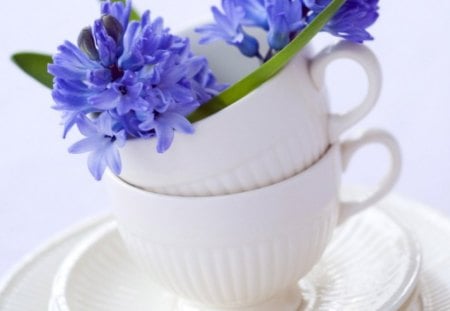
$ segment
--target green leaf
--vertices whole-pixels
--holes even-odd
[[[139,21],[140,19],[140,15],[133,7],[130,14],[130,20],[134,20]]]
[[[140,20],[140,16],[138,12],[133,8],[132,9],[130,15],[130,20]],[[125,0],[112,0],[112,2],[121,2],[125,3]],[[105,0],[100,0],[103,1]]]
[[[272,57],[270,60],[263,64],[254,71],[203,105],[191,114],[188,118],[191,122],[198,121],[211,115],[232,104],[245,96],[275,75],[278,72],[304,47],[309,43],[312,38],[319,32],[334,15],[345,2],[347,0],[332,0],[328,6],[306,27],[302,31],[296,38],[283,49]]]
[[[47,67],[52,61],[52,57],[49,55],[27,52],[23,53],[16,53],[11,57],[14,63],[30,76],[47,87],[52,89],[53,85],[53,76],[47,72]]]

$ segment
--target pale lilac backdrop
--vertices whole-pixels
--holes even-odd
[[[0,278],[25,254],[50,237],[74,223],[100,213],[108,213],[108,207],[103,185],[93,180],[86,169],[84,156],[67,155],[66,150],[75,137],[62,142],[58,114],[49,108],[52,102],[48,91],[17,70],[9,60],[9,56],[16,51],[33,49],[53,53],[58,43],[65,39],[75,39],[81,27],[90,24],[97,15],[97,5],[95,0],[72,1],[41,0],[37,1],[5,1],[2,5],[2,17],[0,21],[0,131]],[[370,116],[358,125],[355,130],[376,126],[390,130],[400,141],[404,156],[404,168],[395,192],[420,201],[450,214],[450,104],[450,1],[390,1],[381,0],[381,19],[371,30],[378,40],[368,44],[379,57],[384,73],[384,87],[379,103]],[[142,10],[148,7],[156,14],[164,16],[168,25],[176,30],[209,17],[209,6],[220,0],[162,1],[135,1],[135,6]],[[350,62],[341,62],[331,67],[328,81],[334,109],[341,110],[357,102],[362,95],[365,84],[361,70]],[[374,147],[360,153],[353,163],[350,173],[345,176],[345,183],[372,185],[385,167],[386,155]],[[317,49],[335,41],[324,35],[315,41]]]

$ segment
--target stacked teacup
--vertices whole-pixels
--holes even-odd
[[[327,49],[313,57],[309,49],[304,49],[281,72],[233,105],[197,123],[195,135],[177,136],[172,147],[164,155],[153,152],[155,142],[144,140],[130,141],[122,151],[123,171],[119,177],[110,176],[111,203],[117,218],[121,235],[130,253],[144,275],[179,298],[178,310],[297,310],[302,301],[298,282],[319,260],[337,225],[381,198],[391,189],[398,176],[400,167],[400,154],[398,145],[392,136],[382,130],[370,130],[354,140],[339,142],[339,136],[370,112],[377,100],[381,83],[381,75],[377,60],[367,47],[346,42]],[[386,176],[371,196],[363,201],[342,202],[339,197],[341,174],[346,168],[353,154],[362,147],[373,143],[382,144],[391,156],[391,164]],[[324,83],[325,70],[330,62],[342,58],[349,58],[359,63],[367,73],[369,88],[363,103],[344,115],[330,114]],[[256,67],[227,46],[218,44],[205,47],[193,47],[198,53],[206,56],[218,78],[232,83]]]

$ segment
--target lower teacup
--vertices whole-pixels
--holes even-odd
[[[170,196],[148,192],[132,186],[112,175],[108,178],[111,200],[117,219],[121,235],[132,257],[145,276],[182,299],[178,310],[268,310],[289,311],[296,310],[301,303],[298,281],[318,262],[337,224],[383,197],[392,187],[400,170],[400,153],[396,141],[386,132],[374,130],[367,132],[358,139],[331,145],[319,160],[306,170],[281,182],[254,190],[234,194],[218,196],[190,197]],[[388,173],[372,196],[363,201],[353,202],[340,202],[339,195],[341,174],[356,150],[369,143],[379,143],[387,148],[391,156],[391,165]]]

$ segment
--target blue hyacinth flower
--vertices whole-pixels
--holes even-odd
[[[93,26],[84,28],[78,38],[78,46],[67,41],[59,47],[48,70],[54,77],[54,85],[52,95],[56,103],[54,108],[62,112],[64,127],[64,137],[75,125],[86,138],[73,145],[69,151],[73,153],[90,152],[88,163],[89,170],[96,179],[100,179],[107,167],[116,174],[120,173],[121,165],[118,149],[124,145],[127,139],[139,138],[150,139],[157,139],[157,152],[164,152],[171,146],[175,131],[182,133],[192,133],[194,128],[185,117],[223,89],[224,85],[218,84],[205,59],[194,55],[190,49],[189,40],[170,34],[169,29],[165,28],[161,18],[151,19],[149,10],[144,13],[140,21],[129,22],[131,3],[104,1],[101,5],[102,16],[94,22]]]
[[[242,0],[237,3],[243,8],[245,14],[242,20],[241,24],[245,26],[254,26],[259,27],[265,30],[269,29],[268,19],[267,12],[265,6],[264,0]]]
[[[300,0],[266,0],[266,8],[268,15],[269,26],[268,41],[271,48],[278,51],[285,47],[297,34],[306,25],[303,18],[302,1]]]
[[[242,23],[246,15],[243,7],[239,5],[237,0],[222,0],[222,6],[224,13],[222,13],[216,6],[212,7],[212,11],[215,22],[214,24],[210,24],[197,28],[196,31],[203,35],[202,39],[200,41],[201,44],[205,44],[217,40],[223,40],[229,44],[236,46],[240,50],[243,55],[250,57],[259,57],[259,43],[255,38],[249,35],[243,30]]]
[[[370,26],[375,23],[379,15],[378,10],[378,0],[347,0],[345,3],[330,21],[326,25],[323,30],[337,36],[354,42],[361,43],[367,40],[372,40],[373,38],[366,29]],[[307,17],[309,21],[316,17],[324,7],[329,4],[330,0],[305,0],[305,4],[312,10],[311,14]]]
[[[109,167],[114,174],[120,174],[121,168],[121,163],[119,149],[125,145],[126,139],[126,132],[119,127],[120,130],[114,130],[116,125],[112,117],[111,117],[106,111],[93,120],[83,117],[78,120],[77,124],[80,131],[86,137],[69,148],[69,153],[80,153],[89,152],[90,154],[88,158],[88,168],[96,180],[100,180],[106,168]]]

